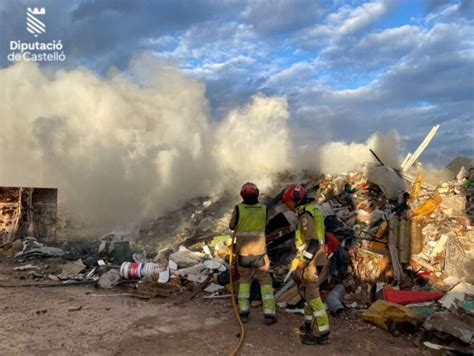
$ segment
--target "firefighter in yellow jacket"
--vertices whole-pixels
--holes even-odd
[[[301,342],[304,344],[317,345],[329,343],[329,320],[326,308],[320,297],[319,286],[328,277],[328,266],[326,253],[324,247],[325,236],[324,217],[315,204],[314,199],[307,197],[306,191],[302,186],[294,184],[282,192],[282,199],[289,209],[298,213],[298,225],[295,234],[295,243],[297,250],[296,258],[292,262],[290,268],[293,272],[292,277],[298,285],[299,290],[305,300],[305,321],[301,328]]]
[[[229,226],[231,230],[235,230],[236,236],[236,246],[235,250],[237,255],[239,279],[238,301],[241,319],[244,323],[248,322],[250,310],[249,305],[250,290],[253,276],[255,276],[260,283],[263,304],[265,324],[270,325],[276,322],[275,304],[273,292],[272,281],[269,271],[270,262],[266,252],[265,228],[268,214],[266,205],[258,202],[259,191],[256,185],[252,183],[246,183],[242,187],[240,192],[243,202],[237,205],[234,210],[232,216]]]

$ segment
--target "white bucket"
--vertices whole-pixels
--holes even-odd
[[[120,276],[125,279],[129,279],[129,275],[130,267],[131,263],[129,262],[123,262],[120,268]]]
[[[140,279],[144,278],[150,281],[153,275],[154,274],[160,275],[158,274],[164,271],[160,264],[152,263],[145,263],[123,262],[120,268],[120,276],[125,279]]]
[[[142,277],[142,271],[144,267],[144,263],[127,262],[123,262],[120,268],[120,276],[125,279],[141,279]]]
[[[142,278],[146,279],[147,280],[151,280],[153,275],[156,274],[156,275],[158,279],[159,273],[163,271],[163,269],[160,264],[152,263],[146,263],[142,271]]]

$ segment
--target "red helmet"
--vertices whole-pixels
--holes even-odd
[[[254,183],[248,182],[244,184],[241,189],[240,194],[242,198],[249,197],[258,197],[259,195],[259,191],[257,187]]]
[[[285,204],[288,203],[292,202],[296,205],[298,205],[302,203],[305,197],[306,193],[306,191],[304,187],[300,185],[294,184],[291,185],[291,186],[286,189],[283,193],[283,195],[282,199]]]

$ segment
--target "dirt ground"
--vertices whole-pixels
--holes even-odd
[[[214,355],[228,354],[237,345],[239,329],[228,300],[207,300],[199,296],[186,304],[174,305],[175,299],[158,298],[151,300],[142,300],[131,297],[126,289],[101,290],[91,286],[69,286],[44,288],[31,287],[15,288],[0,288],[0,355],[157,355]],[[264,325],[261,308],[254,308],[251,314],[251,320],[246,326],[246,337],[241,355],[304,355],[322,352],[326,355],[369,354],[415,355],[422,352],[414,346],[412,339],[405,337],[395,337],[361,320],[331,319],[331,344],[323,346],[306,346],[299,343],[296,330],[302,321],[302,316],[279,312],[277,324],[270,326]],[[13,284],[18,285],[32,282],[29,276],[30,272],[13,272],[14,265],[0,261],[0,285]],[[81,310],[73,311],[68,309],[81,306]],[[21,275],[28,276],[25,280],[18,279]]]

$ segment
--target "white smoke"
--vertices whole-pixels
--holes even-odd
[[[371,136],[365,143],[357,143],[353,142],[349,143],[341,142],[331,142],[323,146],[320,151],[320,166],[326,173],[339,173],[357,169],[362,164],[366,162],[377,162],[369,149],[373,150],[385,165],[397,168],[400,166],[400,138],[397,132],[393,130],[386,134],[376,133]]]
[[[216,142],[213,156],[217,164],[221,179],[234,185],[242,184],[242,180],[257,182],[262,188],[269,185],[272,174],[290,168],[289,156],[292,149],[287,121],[289,117],[286,99],[278,98],[267,98],[256,94],[247,106],[231,111],[225,121],[220,124],[216,131]]]
[[[238,189],[243,180],[259,179],[285,166],[289,143],[286,122],[288,115],[286,103],[284,99],[256,96],[245,108],[235,109],[221,124],[210,122],[204,85],[189,78],[168,64],[142,57],[134,62],[127,76],[113,70],[105,78],[85,69],[49,71],[40,69],[37,65],[25,62],[0,70],[1,95],[0,168],[0,185],[57,187],[69,206],[84,219],[93,222],[131,221],[147,215],[154,216],[193,196],[217,192],[227,187]],[[266,155],[276,147],[278,154],[272,157]]]
[[[298,145],[292,143],[287,102],[282,98],[255,95],[248,104],[233,110],[220,122],[210,121],[209,108],[204,84],[190,78],[169,64],[144,56],[134,61],[126,75],[114,70],[103,77],[87,69],[60,70],[42,69],[33,63],[18,63],[0,71],[1,96],[0,109],[0,186],[58,187],[61,197],[76,214],[92,223],[130,222],[146,216],[156,216],[173,207],[180,201],[199,195],[218,193],[224,189],[238,190],[244,181],[253,181],[263,188],[269,184],[273,173],[286,169],[305,167],[336,172],[355,167],[363,160],[372,160],[367,147],[372,147],[388,165],[393,163],[398,153],[398,136],[393,133],[386,136],[373,136],[364,144],[331,143],[322,147],[306,147],[304,155]],[[381,148],[391,146],[388,153]]]

